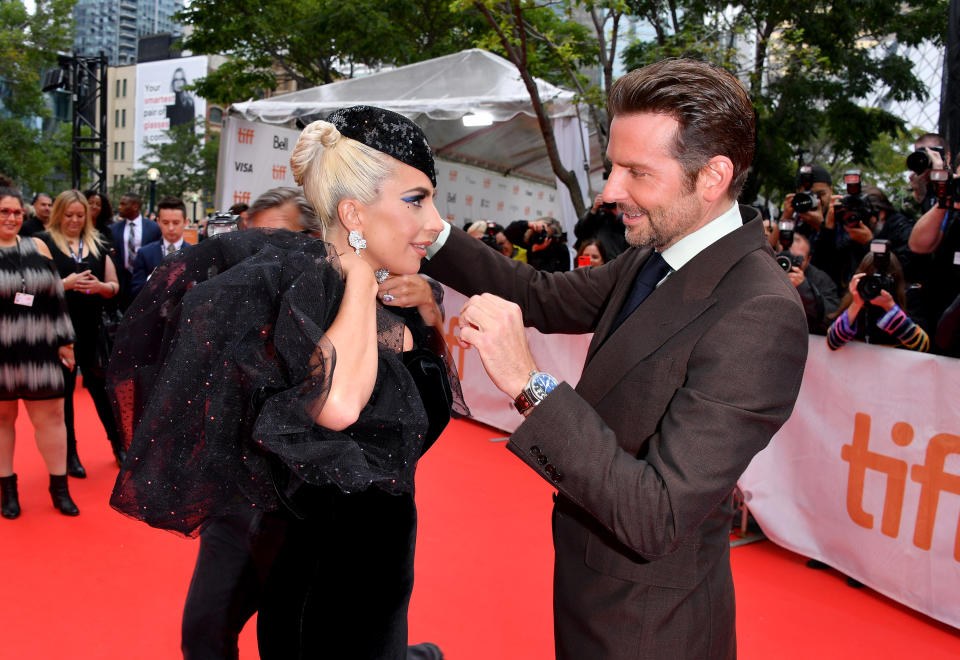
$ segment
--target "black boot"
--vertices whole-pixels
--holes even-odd
[[[81,463],[77,452],[76,439],[68,437],[67,444],[67,474],[72,477],[77,478],[86,478],[87,475],[85,469]]]
[[[17,475],[13,474],[6,477],[0,477],[0,513],[4,518],[13,519],[17,518],[21,512],[18,495],[17,484]]]
[[[126,458],[126,451],[121,440],[118,438],[110,438],[110,444],[118,466],[121,467]]]
[[[55,475],[51,474],[49,489],[54,507],[59,510],[62,514],[70,516],[75,516],[79,515],[79,511],[76,505],[71,498],[68,487],[66,474],[62,475]]]

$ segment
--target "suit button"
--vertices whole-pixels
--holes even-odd
[[[545,468],[545,472],[553,478],[557,473],[556,468],[551,464],[547,464]]]
[[[551,479],[554,483],[558,483],[562,481],[562,475],[558,472],[555,471],[554,473],[550,475]]]
[[[540,465],[544,465],[547,464],[548,460],[546,456],[540,455],[539,455],[536,460]]]
[[[530,448],[530,453],[536,457],[538,457],[542,455],[540,448],[535,445]]]

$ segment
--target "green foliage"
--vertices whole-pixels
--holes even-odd
[[[197,54],[225,54],[231,58],[227,64],[194,85],[198,93],[214,102],[226,104],[260,96],[276,87],[280,79],[292,79],[301,88],[327,83],[351,75],[355,65],[376,66],[386,64],[401,65],[455,52],[472,43],[474,31],[482,25],[476,17],[465,17],[450,10],[449,0],[396,0],[387,4],[376,0],[267,0],[195,0],[178,16],[194,30],[183,42],[183,47]]]
[[[187,124],[169,128],[168,135],[172,141],[166,144],[150,144],[142,160],[142,166],[130,176],[121,178],[111,190],[111,198],[118,199],[128,191],[138,192],[145,201],[149,198],[150,184],[146,173],[152,166],[161,172],[156,182],[156,196],[158,200],[165,196],[184,197],[185,193],[211,191],[215,188],[220,133],[203,134],[197,130],[203,128],[204,120],[199,118],[195,125]]]
[[[72,10],[75,0],[37,0],[34,13],[30,14],[20,0],[0,1],[0,171],[10,177],[27,191],[52,190],[69,184],[69,156],[64,160],[64,148],[69,149],[69,138],[64,142],[63,129],[54,127],[53,134],[44,133],[40,128],[43,119],[51,114],[40,86],[41,72],[56,64],[57,50],[69,50],[71,43]]]
[[[845,162],[871,163],[883,136],[892,141],[905,129],[903,120],[882,109],[862,107],[862,100],[885,88],[893,100],[923,99],[928,92],[914,73],[912,63],[889,45],[915,46],[927,38],[942,43],[946,26],[947,0],[918,0],[907,5],[880,0],[859,0],[845,3],[823,0],[748,0],[734,7],[718,0],[631,0],[631,8],[654,26],[657,37],[653,43],[634,44],[624,52],[628,70],[667,56],[692,56],[718,63],[737,73],[748,85],[758,116],[758,145],[753,178],[742,198],[750,201],[759,192],[776,199],[793,189],[798,150],[804,151],[806,162],[820,162],[829,167]],[[748,57],[731,49],[732,41],[721,43],[719,37],[733,35],[754,45]]]

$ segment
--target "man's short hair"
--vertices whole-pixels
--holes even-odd
[[[712,156],[723,155],[733,162],[733,175],[729,189],[730,196],[735,198],[743,187],[754,154],[755,136],[755,113],[746,89],[731,73],[713,64],[687,58],[669,58],[627,73],[612,85],[608,100],[608,110],[612,116],[643,113],[664,114],[674,118],[679,126],[673,141],[672,156],[680,162],[686,176],[688,189],[692,189],[702,169]]]
[[[832,178],[828,170],[823,166],[819,164],[812,164],[810,166],[812,170],[812,183],[825,183],[828,185],[832,186]],[[796,178],[797,186],[800,187],[800,171],[798,170]]]
[[[258,213],[265,210],[289,204],[295,205],[299,210],[299,223],[302,229],[313,232],[323,232],[323,226],[315,211],[304,195],[299,189],[291,187],[278,187],[267,191],[255,200],[248,213],[248,222],[253,224]]]
[[[33,197],[31,201],[31,205],[36,204],[37,200],[42,197],[45,197],[53,201],[53,198],[48,194],[44,192],[37,192]]]
[[[946,151],[948,148],[947,140],[939,134],[931,133],[926,133],[917,138],[914,142],[915,146],[936,147],[940,147]]]
[[[142,199],[138,193],[132,191],[128,191],[122,195],[121,199],[126,198],[137,203],[138,205],[142,206]]]
[[[229,212],[234,215],[239,215],[244,212],[250,210],[250,205],[243,203],[237,203],[229,208]]]
[[[178,197],[169,196],[162,199],[160,201],[157,205],[157,215],[159,216],[159,211],[166,209],[172,209],[181,211],[185,220],[187,215],[185,203]]]

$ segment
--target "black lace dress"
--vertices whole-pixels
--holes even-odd
[[[401,354],[404,326],[410,327],[417,345],[439,354],[453,388],[452,406],[466,412],[442,339],[420,324],[378,307],[379,374],[371,398],[355,424],[339,433],[316,425],[313,420],[325,401],[336,362],[335,351],[323,333],[335,317],[345,288],[335,251],[324,242],[286,231],[249,230],[223,235],[163,261],[132,304],[119,331],[107,376],[121,430],[130,447],[111,499],[112,507],[154,526],[193,536],[216,517],[273,510],[286,530],[265,586],[258,623],[262,658],[329,657],[403,658],[406,641],[406,606],[411,590],[416,520],[413,498],[415,466],[426,444],[430,422],[417,385]]]

